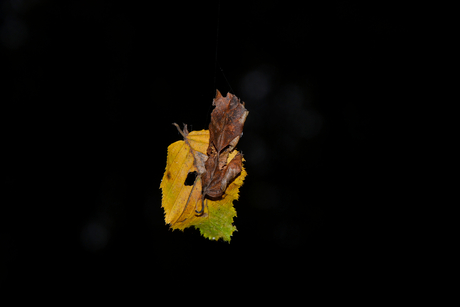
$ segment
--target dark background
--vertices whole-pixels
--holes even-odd
[[[260,1],[212,1],[158,3],[109,1],[0,1],[1,37],[2,106],[4,169],[3,176],[6,199],[1,210],[2,282],[12,285],[35,284],[51,279],[56,283],[73,281],[96,287],[106,284],[126,285],[163,280],[170,281],[204,273],[211,282],[235,276],[246,282],[284,276],[288,280],[298,275],[315,282],[317,275],[327,279],[331,272],[353,276],[359,272],[370,275],[385,268],[395,255],[387,241],[394,225],[386,220],[389,191],[396,188],[385,176],[392,164],[387,135],[393,124],[391,114],[397,110],[397,93],[404,82],[404,61],[408,34],[401,24],[407,16],[402,6],[384,2],[369,4],[353,1],[312,2]],[[230,243],[209,241],[200,236],[198,230],[172,231],[165,225],[159,186],[164,172],[168,145],[182,138],[171,123],[187,123],[193,131],[207,128],[216,87],[223,93],[232,92],[245,101],[249,114],[238,149],[244,152],[248,174],[235,207],[238,215],[234,222],[237,228]]]

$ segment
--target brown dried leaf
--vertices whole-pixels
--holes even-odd
[[[212,198],[218,198],[223,195],[229,183],[241,172],[242,166],[242,155],[239,153],[227,164],[228,155],[236,146],[243,133],[243,128],[248,112],[238,98],[230,93],[224,98],[218,90],[212,105],[216,106],[211,115],[211,122],[209,126],[210,137],[209,144],[207,151],[208,158],[205,164],[206,172],[202,175],[203,195]]]

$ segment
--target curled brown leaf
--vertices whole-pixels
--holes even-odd
[[[209,144],[207,151],[207,159],[205,165],[206,170],[203,175],[203,197],[207,195],[212,198],[217,198],[223,195],[229,183],[241,172],[242,166],[242,155],[239,153],[227,164],[228,155],[233,151],[242,135],[244,125],[248,112],[238,98],[229,92],[224,98],[218,90],[212,105],[216,106],[211,115],[211,122],[209,126],[210,135]]]

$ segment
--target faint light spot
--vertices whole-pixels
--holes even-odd
[[[318,135],[323,125],[323,120],[321,115],[316,110],[309,106],[310,102],[306,98],[301,88],[295,85],[289,85],[282,89],[277,96],[277,102],[279,107],[286,117],[289,125],[291,125],[292,133],[297,134],[304,138],[311,138]]]
[[[279,187],[275,184],[268,182],[262,182],[264,181],[258,183],[254,189],[254,193],[257,197],[257,201],[252,204],[261,209],[272,209],[279,206],[282,203],[281,198],[281,193]]]
[[[101,223],[93,221],[94,222],[90,222],[83,227],[81,233],[81,242],[85,248],[91,251],[98,251],[104,248],[107,244],[109,233],[106,227],[104,227]]]
[[[274,238],[280,246],[288,248],[294,248],[298,247],[301,243],[301,234],[302,230],[299,224],[292,221],[287,222],[282,220],[278,225],[274,227]]]
[[[252,141],[248,144],[249,146],[248,151],[243,154],[248,155],[248,159],[247,160],[249,161],[257,167],[266,167],[267,148],[264,141],[259,137],[256,135],[252,135]]]
[[[253,100],[262,100],[267,96],[270,91],[271,85],[271,73],[265,68],[261,68],[248,72],[242,79],[241,83],[242,97],[248,101]]]
[[[26,0],[11,0],[7,1],[11,7],[14,11],[21,12],[32,7],[36,2],[39,2],[36,0],[30,0],[24,1]]]
[[[23,21],[12,15],[10,15],[5,18],[4,23],[0,29],[0,40],[3,45],[11,49],[16,49],[23,45],[27,37],[28,32],[26,26]]]
[[[314,137],[319,134],[322,127],[322,119],[318,112],[312,109],[302,110],[302,111],[299,115],[296,123],[300,131],[300,134],[305,138],[310,138]]]

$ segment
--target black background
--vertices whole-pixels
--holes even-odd
[[[391,165],[391,153],[386,145],[388,132],[394,123],[387,115],[397,111],[396,95],[404,81],[404,60],[408,34],[401,24],[407,16],[402,7],[386,2],[368,4],[352,1],[312,2],[266,1],[174,2],[168,3],[94,1],[3,1],[1,38],[2,104],[4,128],[4,183],[7,199],[2,205],[2,281],[10,285],[35,285],[49,279],[54,284],[74,282],[96,287],[107,284],[131,285],[144,282],[150,288],[155,281],[189,280],[204,274],[210,283],[234,277],[246,282],[284,277],[289,280],[297,276],[312,280],[342,271],[344,280],[358,272],[371,275],[386,266],[394,256],[388,241],[394,225],[384,219],[388,214],[388,192],[395,188],[384,175]],[[216,87],[223,93],[232,92],[242,99],[250,112],[238,148],[244,153],[248,174],[235,207],[238,215],[234,222],[237,228],[230,243],[209,241],[200,236],[198,230],[172,231],[165,225],[159,186],[164,172],[168,145],[181,138],[172,122],[187,123],[192,130],[206,129],[210,119],[211,105]]]

